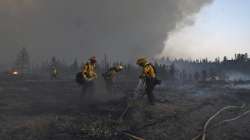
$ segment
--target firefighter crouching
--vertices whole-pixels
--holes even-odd
[[[150,63],[148,62],[146,58],[141,58],[137,60],[136,64],[143,68],[141,75],[139,77],[144,83],[145,81],[145,91],[148,97],[149,103],[152,105],[154,105],[155,101],[155,97],[154,96],[153,91],[156,85],[160,84],[161,82],[161,81],[157,79],[156,70],[154,66]]]
[[[82,66],[81,72],[77,73],[76,78],[76,82],[81,85],[82,85],[82,90],[84,94],[89,91],[92,94],[94,90],[94,82],[97,78],[96,69],[96,59],[95,57],[91,57],[87,63]]]
[[[103,77],[105,81],[107,91],[110,93],[113,93],[113,89],[115,77],[117,76],[117,74],[123,70],[123,66],[121,65],[117,65],[117,66],[109,68],[106,72],[102,74]]]

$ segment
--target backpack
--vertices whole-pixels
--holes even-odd
[[[78,72],[76,75],[75,80],[79,85],[80,83],[80,85],[84,83],[85,81],[83,77],[82,72]]]
[[[160,79],[159,80],[157,76],[154,78],[154,80],[153,84],[156,85],[161,85],[162,81]],[[157,75],[157,71],[154,65],[150,63],[146,65],[146,66],[150,65],[154,70],[155,74]]]

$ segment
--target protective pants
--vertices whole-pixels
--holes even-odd
[[[155,101],[155,98],[153,92],[155,86],[154,81],[155,83],[155,78],[152,78],[146,77],[145,81],[146,83],[146,90],[145,91],[148,97],[149,103],[153,105]]]
[[[86,94],[90,95],[91,97],[94,93],[94,82],[92,81],[87,81],[89,82],[84,82],[82,85],[82,92],[83,96],[86,96]]]

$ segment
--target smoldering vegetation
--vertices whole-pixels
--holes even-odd
[[[206,61],[206,59],[199,61],[173,60],[167,59],[154,61],[160,79],[164,82],[155,89],[156,105],[152,106],[148,104],[146,96],[142,97],[137,100],[129,100],[136,86],[140,69],[132,64],[122,64],[126,67],[115,79],[114,93],[107,92],[104,81],[100,74],[108,68],[121,62],[110,63],[106,59],[100,60],[97,69],[99,77],[95,84],[95,92],[92,94],[83,95],[80,86],[74,81],[75,73],[79,71],[80,67],[76,60],[72,65],[68,65],[57,59],[53,59],[48,62],[29,70],[24,67],[22,75],[18,76],[9,75],[5,73],[1,73],[0,90],[0,125],[0,140],[63,140],[106,140],[148,139],[151,140],[163,140],[167,139],[176,140],[193,140],[196,136],[203,135],[204,126],[208,119],[224,107],[235,106],[223,111],[210,122],[206,131],[206,139],[213,140],[229,139],[238,140],[245,140],[250,139],[249,115],[248,111],[250,108],[250,98],[248,85],[249,83],[248,79],[240,79],[231,80],[224,75],[232,76],[240,74],[244,75],[248,75],[247,70],[248,58],[240,61],[237,56],[234,60],[214,61]],[[59,70],[59,74],[57,79],[50,79],[50,68],[52,64],[57,66]],[[200,76],[195,75],[199,73]]]

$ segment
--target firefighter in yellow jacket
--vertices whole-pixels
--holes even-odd
[[[82,71],[82,75],[86,81],[91,81],[97,79],[96,68],[96,59],[95,57],[91,57],[89,60],[89,62],[87,62],[84,66],[83,64]]]
[[[113,91],[114,82],[115,78],[119,72],[121,72],[123,70],[123,66],[122,65],[118,65],[110,68],[104,73],[102,75],[105,81],[107,91],[110,93],[114,92]]]
[[[90,92],[93,92],[94,88],[94,80],[97,79],[96,68],[96,59],[95,57],[91,57],[88,62],[84,65],[83,65],[81,73],[83,78],[82,89],[83,87],[83,93],[86,93],[89,88]]]
[[[51,74],[51,79],[57,79],[58,75],[58,71],[56,67],[52,67]]]
[[[155,85],[160,84],[156,77],[156,72],[155,68],[152,64],[148,62],[146,58],[141,58],[137,60],[137,65],[139,65],[143,69],[141,74],[139,78],[143,80],[145,83],[145,91],[148,97],[148,99],[151,105],[154,105],[155,100],[154,97],[153,92]]]

